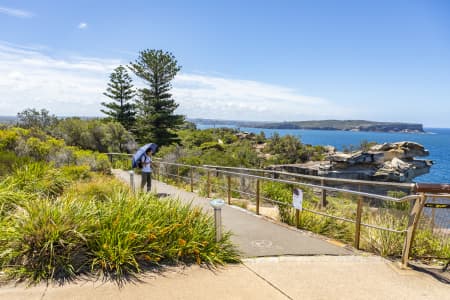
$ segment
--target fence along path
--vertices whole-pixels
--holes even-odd
[[[232,240],[238,247],[244,257],[256,257],[290,255],[352,255],[354,252],[331,240],[326,239],[310,233],[270,221],[265,218],[239,208],[234,206],[225,205],[222,209],[222,223],[226,230],[230,230],[233,233]],[[209,204],[209,199],[198,195],[166,184],[156,180],[152,180],[152,191],[160,195],[166,195],[178,199],[183,202],[187,203],[191,202],[195,205],[199,206],[209,213],[213,212],[212,208]],[[130,177],[129,172],[116,169],[112,171],[115,176],[128,183],[130,182]],[[140,176],[135,173],[134,178],[137,189],[140,182]]]

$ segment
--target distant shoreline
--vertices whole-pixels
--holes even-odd
[[[203,119],[187,119],[192,122],[198,124],[213,126],[219,126],[224,125],[238,127],[243,127],[267,129],[273,129],[306,130],[323,130],[330,131],[334,130],[339,131],[366,132],[400,133],[410,133],[417,134],[426,133],[423,128],[423,124],[411,123],[389,122],[379,122],[360,120],[331,120],[309,121],[277,122],[263,122],[241,121],[225,120]]]

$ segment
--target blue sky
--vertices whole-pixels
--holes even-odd
[[[156,48],[172,51],[183,68],[174,83],[173,95],[180,106],[177,112],[193,117],[279,121],[321,119],[359,119],[418,122],[430,127],[450,127],[450,1],[192,1],[0,1],[0,115],[13,115],[27,107],[46,108],[58,115],[100,115],[100,102],[107,100],[102,95],[110,72],[116,66],[135,59],[139,50]]]

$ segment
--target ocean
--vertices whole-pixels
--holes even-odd
[[[419,143],[423,145],[430,152],[429,156],[423,158],[432,160],[434,163],[429,173],[415,178],[415,182],[432,183],[450,183],[450,128],[425,128],[426,133],[417,134],[415,133],[393,133],[371,132],[332,131],[320,130],[277,129],[267,129],[240,127],[238,128],[242,131],[257,133],[264,131],[266,137],[270,137],[275,131],[282,135],[290,134],[299,137],[302,143],[316,145],[330,145],[335,146],[339,151],[345,146],[353,145],[358,146],[363,140],[380,143],[388,142],[411,141]],[[211,125],[196,124],[198,129],[204,129],[214,127]],[[232,125],[226,126],[221,125],[220,127],[224,127],[237,128]]]

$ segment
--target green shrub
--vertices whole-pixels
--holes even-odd
[[[34,162],[19,167],[13,171],[13,174],[5,179],[7,183],[13,186],[17,189],[25,192],[35,194],[41,197],[49,197],[53,198],[62,194],[64,188],[68,185],[69,181],[62,174],[61,170],[53,168],[52,166],[42,162]]]
[[[16,189],[12,183],[6,181],[2,181],[0,184],[0,218],[2,218],[16,208],[21,206],[25,201],[31,198],[31,195]]]
[[[1,152],[0,150],[0,178],[10,174],[13,172],[14,168],[27,164],[31,162],[31,158],[27,157],[19,157],[13,152]]]
[[[446,258],[450,258],[450,239],[442,237],[435,235],[431,229],[417,229],[415,235],[412,250],[412,256],[421,257],[431,257]]]
[[[112,178],[97,177],[91,182],[80,182],[61,197],[54,199],[44,199],[28,198],[18,204],[20,209],[12,209],[5,212],[0,220],[0,263],[2,270],[11,278],[23,279],[27,278],[34,282],[46,279],[66,279],[88,271],[120,279],[127,275],[141,271],[144,266],[166,263],[181,262],[213,265],[240,261],[236,250],[230,241],[230,233],[226,232],[221,242],[215,242],[215,233],[213,220],[200,209],[169,199],[160,199],[151,194],[132,194],[127,186]],[[0,188],[0,200],[7,202],[8,196],[3,198]]]
[[[90,167],[92,172],[93,171],[101,172],[105,174],[110,174],[111,166],[108,158],[106,154],[93,152],[89,150],[75,150],[74,153],[75,161],[77,165],[86,165]]]
[[[13,151],[19,138],[19,135],[17,131],[11,130],[0,130],[0,151]]]
[[[389,201],[384,201],[382,202],[383,206],[381,207],[394,209],[402,211],[409,211],[410,207],[410,201],[399,202]],[[405,192],[401,191],[388,191],[387,194],[388,196],[399,199],[407,195]]]
[[[200,145],[200,149],[204,150],[211,149],[215,149],[221,151],[225,150],[223,145],[218,143],[219,142],[206,142]]]
[[[91,178],[90,170],[89,166],[79,165],[81,166],[65,166],[61,167],[61,171],[63,175],[66,179],[71,181],[84,180]]]
[[[131,168],[131,157],[125,156],[121,156],[119,157],[117,156],[113,158],[112,168],[115,169],[130,170]]]
[[[89,255],[85,242],[88,236],[88,223],[92,219],[87,215],[92,213],[92,207],[86,207],[85,202],[59,200],[51,201],[44,199],[34,199],[23,204],[21,209],[1,220],[0,233],[0,262],[3,270],[9,277],[21,279],[27,278],[34,282],[49,278],[60,279],[70,278],[86,269]]]
[[[67,193],[73,197],[81,199],[104,201],[108,199],[117,193],[129,190],[129,187],[123,183],[114,179],[113,177],[98,176],[94,176],[88,181],[78,182],[71,186]]]
[[[354,225],[331,218],[314,214],[305,210],[301,213],[299,227],[320,234],[347,242],[353,241]],[[281,221],[291,225],[295,225],[295,210],[292,206],[292,191],[293,187],[289,185],[280,183],[268,182],[264,184],[262,189],[264,197],[274,200],[281,203],[277,204]],[[339,199],[339,203],[336,203],[337,199],[329,198],[329,202],[325,212],[335,216],[346,217],[350,217],[354,210],[348,210],[344,208],[349,200]],[[313,194],[311,188],[302,188],[303,194],[303,207],[306,209],[316,209],[319,200]],[[342,211],[335,208],[341,206]]]
[[[383,256],[399,256],[402,252],[404,241],[404,234],[371,228],[364,228],[363,226],[361,238],[361,244],[363,248],[369,251],[374,252]],[[408,220],[407,216],[399,217],[401,216],[395,216],[391,214],[386,210],[381,210],[376,213],[368,215],[367,223],[377,225],[385,228],[389,228],[397,230],[405,230]]]

